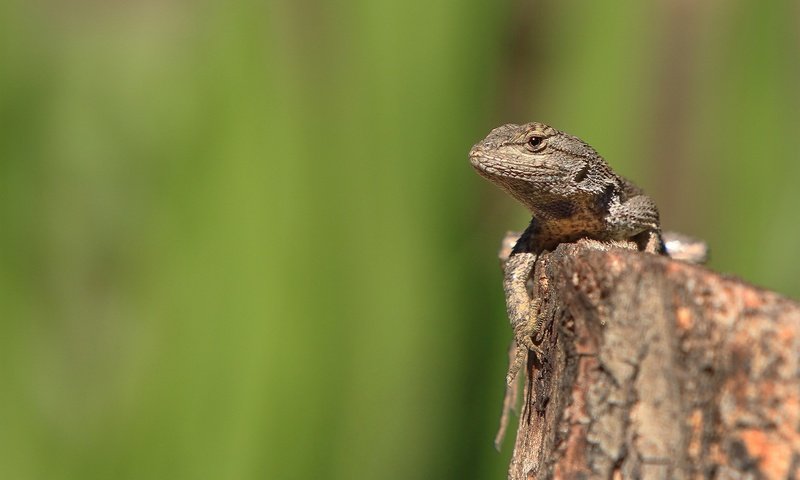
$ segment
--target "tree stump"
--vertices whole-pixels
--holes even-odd
[[[546,317],[540,338],[544,356],[529,355],[520,421],[509,471],[509,479],[777,479],[800,478],[800,305],[781,296],[698,266],[586,239],[542,255],[534,274]]]

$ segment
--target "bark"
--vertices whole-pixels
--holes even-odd
[[[509,475],[510,479],[589,478],[618,479],[680,479],[687,478],[760,479],[800,478],[800,304],[698,266],[591,241],[563,245],[541,257],[534,274],[546,316],[541,335],[542,358],[529,355],[522,410]]]

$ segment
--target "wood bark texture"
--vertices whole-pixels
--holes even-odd
[[[509,472],[509,479],[800,479],[800,305],[775,294],[697,266],[602,243],[584,240],[575,244],[564,244],[540,258],[533,276],[536,294],[541,297],[545,319],[539,338],[545,354],[539,359],[530,353],[516,442]]]

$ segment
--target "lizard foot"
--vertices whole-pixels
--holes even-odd
[[[506,379],[507,385],[512,385],[517,375],[528,358],[528,353],[531,351],[535,353],[538,357],[542,357],[544,353],[542,349],[534,344],[530,336],[526,336],[521,343],[517,343],[516,349],[513,359],[510,363]]]

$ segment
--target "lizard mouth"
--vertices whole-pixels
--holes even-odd
[[[484,156],[482,152],[477,145],[470,150],[469,155],[470,162],[473,168],[477,171],[482,175],[489,173],[497,173],[486,171],[491,168],[487,163],[488,158]]]
[[[531,181],[542,177],[561,176],[564,172],[556,168],[549,168],[542,165],[537,166],[536,170],[532,170],[530,165],[517,162],[511,162],[507,160],[496,158],[481,151],[474,147],[470,152],[470,161],[472,166],[480,175],[490,179],[504,178]]]
[[[511,169],[499,159],[487,154],[486,150],[479,145],[474,146],[469,152],[470,164],[483,176],[489,177],[508,176],[516,176],[511,171],[513,167]]]
[[[489,158],[486,157],[472,151],[470,154],[470,162],[472,166],[480,175],[489,179],[506,176],[503,171],[493,166]]]

